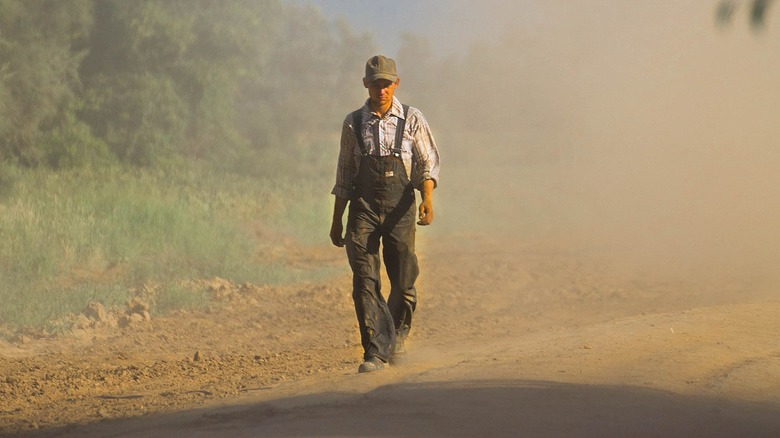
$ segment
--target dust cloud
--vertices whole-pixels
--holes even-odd
[[[776,273],[780,259],[780,131],[777,106],[780,95],[780,22],[780,8],[770,10],[768,26],[761,32],[750,30],[747,11],[738,8],[734,23],[721,27],[715,23],[716,2],[628,2],[602,0],[585,2],[494,2],[495,22],[469,23],[489,28],[517,17],[497,41],[481,41],[434,66],[425,62],[426,49],[410,38],[400,52],[401,63],[414,79],[403,83],[417,95],[426,97],[420,105],[435,127],[447,126],[437,134],[443,153],[440,226],[449,231],[507,234],[523,240],[553,240],[567,250],[595,257],[627,269],[653,274],[724,281],[735,278],[778,285]],[[431,71],[438,77],[424,81]]]

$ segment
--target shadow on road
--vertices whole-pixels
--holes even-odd
[[[529,381],[473,381],[444,383],[406,383],[381,386],[367,393],[332,392],[306,395],[229,407],[196,410],[125,420],[109,420],[84,426],[31,432],[20,435],[27,437],[170,437],[343,436],[349,437],[370,436],[522,436],[675,437],[690,436],[731,437],[742,436],[761,437],[780,436],[780,406],[767,403],[754,403],[684,395],[629,386],[595,386]]]

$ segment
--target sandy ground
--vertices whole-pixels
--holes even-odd
[[[22,337],[0,345],[0,434],[30,436],[212,437],[276,436],[780,436],[780,303],[777,291],[751,278],[711,281],[666,278],[621,270],[553,245],[527,245],[464,239],[469,245],[421,241],[420,303],[406,361],[376,374],[356,374],[361,354],[348,286],[350,282],[343,253],[333,248],[304,249],[288,257],[292,264],[333,265],[341,274],[320,282],[279,287],[234,284],[214,278],[207,283],[214,294],[214,305],[206,312],[180,312],[165,317],[139,318],[118,327],[93,312],[84,314],[91,323],[53,340]]]

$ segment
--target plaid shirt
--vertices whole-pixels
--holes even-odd
[[[439,162],[439,153],[429,126],[422,113],[414,107],[410,107],[405,125],[401,156],[408,176],[414,187],[419,189],[423,181],[430,179],[434,181],[434,186],[438,186]],[[374,113],[367,102],[362,108],[362,125],[360,129],[368,154],[384,156],[390,155],[394,147],[396,128],[398,120],[404,117],[402,105],[394,96],[391,108],[383,118]],[[356,178],[361,156],[361,152],[356,140],[351,112],[343,122],[340,151],[338,161],[335,185],[331,193],[337,197],[351,200],[353,184]]]

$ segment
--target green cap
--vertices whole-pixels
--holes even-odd
[[[380,55],[376,55],[369,59],[366,64],[365,73],[365,79],[371,82],[380,79],[385,79],[394,82],[398,79],[395,62],[393,59]]]

